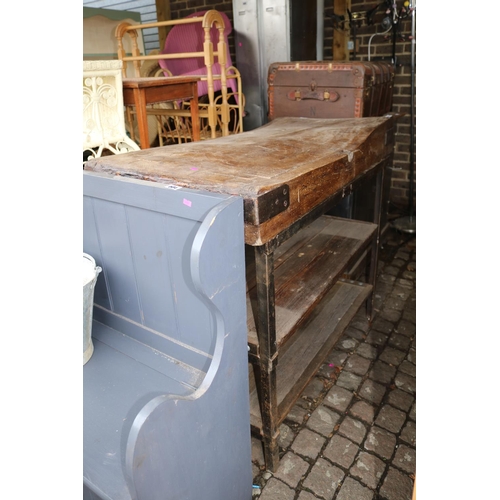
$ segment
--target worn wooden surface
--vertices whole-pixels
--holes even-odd
[[[281,351],[278,363],[276,367],[276,416],[273,423],[276,428],[283,422],[297,399],[317,371],[356,313],[372,291],[372,285],[339,280],[314,310],[306,322],[300,326],[297,332],[287,345],[287,349]],[[257,388],[254,382],[255,377],[253,373],[256,364],[250,366],[250,407],[252,431],[257,436],[265,434],[266,430],[263,424],[259,405]]]
[[[142,149],[149,149],[149,136],[147,114],[147,105],[160,102],[165,102],[184,99],[189,99],[191,104],[190,111],[193,130],[193,140],[200,140],[200,125],[198,117],[198,110],[197,77],[172,77],[164,78],[151,77],[147,78],[132,78],[123,80],[123,97],[125,106],[135,106],[137,117],[140,139]]]
[[[242,196],[244,200],[245,220],[245,243],[256,246],[264,244],[310,211],[319,204],[389,156],[393,149],[396,114],[381,117],[337,119],[278,118],[264,126],[242,134],[206,141],[150,149],[113,157],[106,157],[87,162],[85,169],[215,192]],[[278,214],[269,210],[274,200],[267,193],[285,190],[289,201],[278,200],[282,205]]]

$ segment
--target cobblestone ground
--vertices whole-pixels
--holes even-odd
[[[379,272],[374,298],[375,313],[373,321],[369,326],[363,307],[359,312],[293,408],[280,428],[280,466],[275,474],[265,471],[261,442],[252,437],[252,455],[254,482],[253,496],[262,500],[411,500],[415,473],[416,443],[416,237],[389,229],[384,237],[379,257]]]

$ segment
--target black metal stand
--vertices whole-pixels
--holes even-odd
[[[412,0],[411,9],[412,7],[412,20],[411,59],[411,86],[410,137],[410,151],[409,190],[409,207],[408,209],[409,215],[396,219],[391,225],[399,231],[410,233],[416,233],[416,217],[414,213],[414,189],[415,151],[415,11],[415,0]]]

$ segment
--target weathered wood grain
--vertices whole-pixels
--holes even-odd
[[[104,157],[87,162],[85,169],[214,192],[243,196],[245,209],[245,243],[256,246],[264,244],[323,201],[375,166],[392,153],[394,136],[390,132],[395,125],[396,115],[358,119],[335,119],[279,118],[260,128],[240,134],[206,141],[155,148],[121,155]],[[260,201],[270,191],[286,184],[289,190],[289,203],[282,211],[263,222]]]

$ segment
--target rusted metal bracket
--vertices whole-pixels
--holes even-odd
[[[286,183],[258,197],[258,199],[245,199],[244,202],[245,222],[254,225],[258,225],[272,218],[280,213],[285,211],[289,206],[289,187]]]

